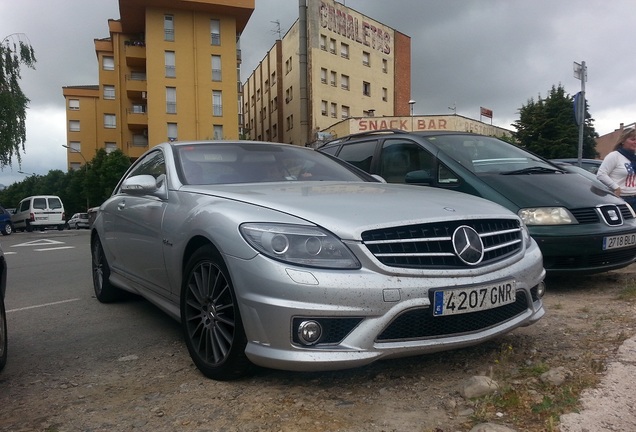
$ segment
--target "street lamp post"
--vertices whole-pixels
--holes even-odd
[[[413,131],[413,125],[414,107],[416,101],[411,99],[408,103],[409,103],[410,107],[411,126],[411,131]]]
[[[84,161],[85,165],[85,170],[86,176],[87,178],[88,170],[88,164],[86,159],[83,154],[79,151],[67,145],[63,145],[61,146],[67,149],[71,152],[73,153],[77,153],[81,156]],[[89,193],[88,189],[85,184],[86,190],[86,206],[87,212],[90,207],[89,202]]]

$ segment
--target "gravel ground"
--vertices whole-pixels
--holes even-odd
[[[565,415],[562,431],[636,430],[634,388],[636,341],[622,342],[636,334],[636,315],[633,301],[618,298],[625,286],[636,283],[636,266],[626,270],[591,276],[548,281],[548,294],[545,299],[547,315],[536,324],[475,347],[432,355],[386,361],[353,370],[323,373],[295,373],[262,369],[249,379],[233,382],[217,382],[204,378],[192,364],[182,340],[168,345],[139,348],[138,352],[122,352],[119,358],[113,361],[85,362],[80,355],[73,362],[45,372],[36,367],[8,381],[0,372],[0,431],[228,431],[298,431],[309,432],[340,431],[351,432],[364,431],[445,432],[468,431],[475,425],[475,402],[462,399],[458,389],[473,375],[489,375],[500,381],[503,376],[516,386],[515,370],[540,363],[551,368],[565,367],[574,376],[591,373],[605,379],[598,388],[591,389],[582,397],[583,414]],[[487,420],[520,431],[559,430],[559,424],[549,428],[531,419],[519,419],[502,410]],[[609,410],[613,418],[631,422],[627,428],[615,424],[607,426]]]

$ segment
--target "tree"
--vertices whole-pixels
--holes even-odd
[[[560,85],[557,87],[553,86],[547,98],[543,99],[539,98],[536,102],[531,98],[520,110],[520,118],[512,125],[518,130],[513,134],[519,145],[528,150],[548,159],[557,158],[578,157],[579,127],[576,122],[573,105],[573,97],[565,93],[564,88]],[[585,119],[583,137],[583,158],[595,158],[599,155],[595,148],[598,135],[594,130],[593,121],[590,115],[586,103],[585,112]]]
[[[21,75],[21,65],[34,69],[34,65],[36,61],[33,48],[27,43],[22,40],[23,34],[16,33],[5,37],[0,44],[0,168],[11,165],[12,156],[16,156],[19,165],[21,161],[21,151],[25,150],[24,145],[26,138],[26,111],[29,100],[22,91],[19,82]]]

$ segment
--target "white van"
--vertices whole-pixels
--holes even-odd
[[[64,230],[66,224],[63,204],[61,200],[58,196],[48,195],[41,195],[24,198],[19,204],[11,218],[13,224],[14,230],[20,230],[29,232],[34,230],[43,230],[47,228],[56,228],[59,230]]]

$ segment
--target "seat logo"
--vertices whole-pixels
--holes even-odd
[[[453,247],[456,254],[463,262],[469,265],[476,265],[482,261],[484,254],[484,248],[483,243],[477,232],[471,227],[463,225],[457,228],[454,232],[452,238]]]

